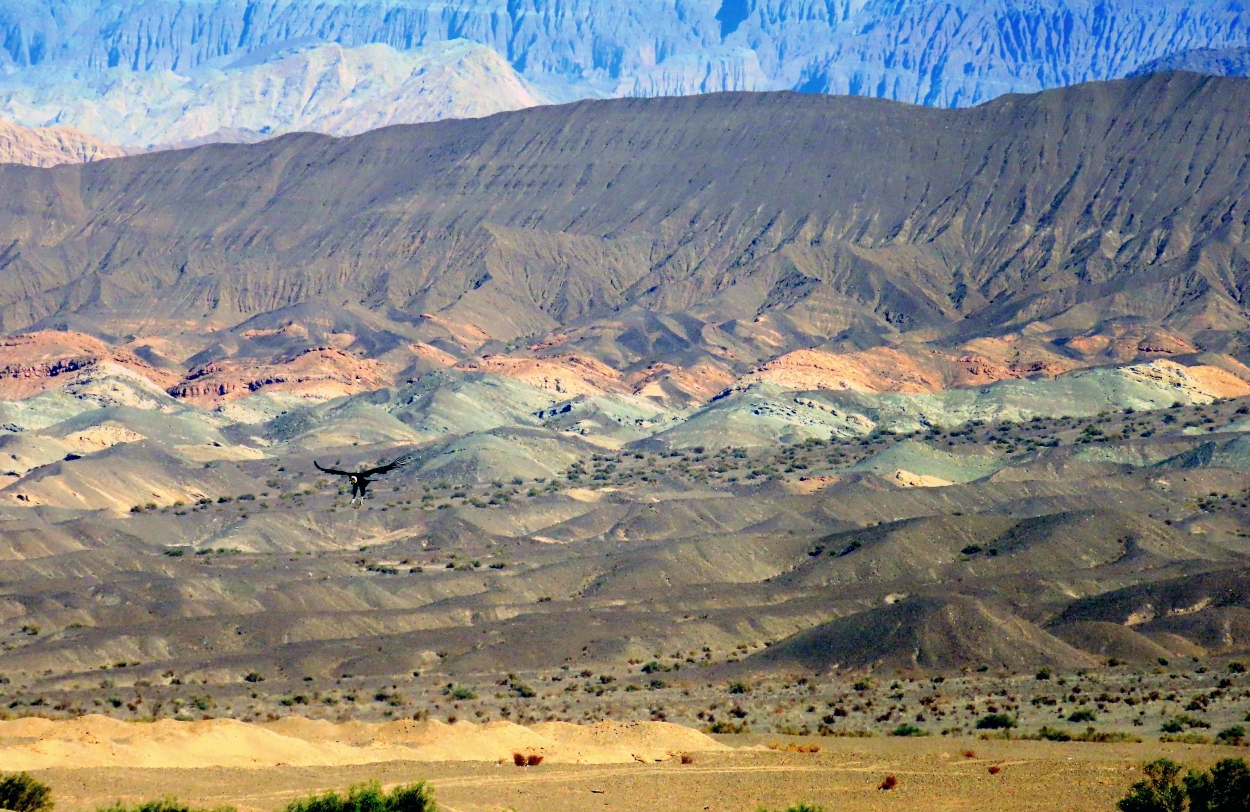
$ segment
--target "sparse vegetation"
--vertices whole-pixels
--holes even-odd
[[[423,782],[396,787],[389,792],[384,792],[378,782],[352,786],[344,796],[331,792],[294,801],[287,805],[284,812],[435,812],[436,808],[432,787]]]
[[[1116,805],[1121,812],[1195,812],[1239,812],[1246,808],[1246,799],[1250,797],[1250,773],[1243,759],[1225,759],[1218,762],[1209,770],[1189,770],[1182,778],[1183,766],[1166,758],[1147,763],[1143,768],[1144,778],[1131,786],[1128,792]]]

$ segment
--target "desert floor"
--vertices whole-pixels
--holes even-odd
[[[694,754],[694,763],[572,765],[546,764],[532,768],[477,762],[400,762],[338,767],[303,767],[171,769],[48,769],[35,773],[55,789],[58,812],[91,808],[118,799],[131,801],[171,795],[197,806],[233,805],[241,810],[277,810],[297,796],[374,780],[390,785],[424,779],[433,783],[440,809],[456,812],[514,809],[518,812],[616,810],[755,812],[758,808],[781,809],[800,800],[821,805],[828,810],[1047,810],[1113,810],[1115,802],[1139,775],[1142,762],[1164,755],[1185,763],[1202,764],[1243,752],[1232,748],[1167,744],[1091,744],[967,739],[819,739],[819,754],[749,749]],[[771,743],[810,743],[814,740],[768,736],[718,736],[736,749]],[[886,792],[876,788],[888,774],[899,779],[896,789]]]

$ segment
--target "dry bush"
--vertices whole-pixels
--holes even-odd
[[[540,765],[543,760],[543,756],[538,754],[530,754],[526,760],[526,766],[534,767]]]
[[[812,744],[799,744],[791,743],[783,745],[778,742],[772,742],[765,745],[769,750],[794,753],[819,753],[821,749],[820,745]]]
[[[686,765],[694,763],[694,759],[691,755],[683,752],[680,756],[680,764]]]
[[[969,759],[976,759],[976,753],[972,750],[964,750],[962,754],[964,758]]]
[[[997,775],[1001,771],[1001,767],[997,765],[992,765],[988,768],[988,772],[992,775]]]
[[[897,787],[898,783],[898,779],[894,775],[889,775],[883,780],[879,786],[879,789],[883,791],[888,791]]]
[[[513,759],[515,766],[522,767],[526,766],[526,758],[524,754],[518,752],[513,754]]]

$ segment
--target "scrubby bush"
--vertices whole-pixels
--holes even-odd
[[[724,720],[715,722],[706,731],[715,734],[737,734],[749,732],[749,725],[745,723],[736,723]]]
[[[1219,732],[1216,737],[1216,742],[1220,744],[1226,744],[1239,746],[1246,737],[1246,732],[1244,727],[1240,725],[1233,725]]]
[[[823,807],[808,804],[801,802],[786,809],[785,812],[824,812]],[[769,811],[762,806],[758,812],[767,812]]]
[[[1208,771],[1190,771],[1182,778],[1182,766],[1168,759],[1160,759],[1143,766],[1145,778],[1131,786],[1127,795],[1116,804],[1120,812],[1187,812],[1240,812],[1245,809],[1250,793],[1250,770],[1242,759],[1224,759],[1217,763]]]
[[[130,807],[119,800],[110,806],[100,807],[96,812],[234,812],[234,808],[229,806],[222,806],[212,810],[204,809],[195,809],[186,804],[182,803],[171,797],[163,799],[147,801]]]
[[[372,783],[352,786],[345,797],[333,792],[293,801],[286,807],[285,812],[435,812],[436,807],[431,788],[423,782],[397,787],[389,793],[383,791],[379,783]]]
[[[908,723],[902,723],[891,732],[891,736],[902,737],[917,737],[926,736],[927,732],[921,728]]]
[[[994,713],[983,717],[977,721],[975,728],[985,730],[996,730],[1009,729],[1015,727],[1016,723],[1015,719],[1006,714],[998,713]]]
[[[51,796],[50,788],[26,772],[0,777],[0,809],[12,810],[12,812],[46,812],[54,806]]]
[[[1204,720],[1189,716],[1185,714],[1181,714],[1163,723],[1161,727],[1161,732],[1169,734],[1173,734],[1182,732],[1188,728],[1209,728],[1210,724]]]
[[[1139,743],[1143,740],[1135,735],[1118,731],[1097,731],[1091,725],[1083,732],[1073,736],[1072,741],[1096,743],[1114,743],[1135,742]]]
[[[1074,723],[1093,722],[1097,719],[1096,713],[1087,709],[1078,709],[1068,716],[1067,721]]]

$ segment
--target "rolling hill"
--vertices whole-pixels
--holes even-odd
[[[0,701],[12,714],[356,718],[676,719],[713,728],[860,734],[908,723],[970,733],[984,713],[1054,725],[1089,698],[1101,721],[1158,726],[1185,710],[1223,726],[1245,715],[1231,682],[1250,646],[1245,600],[1250,539],[1250,369],[1245,327],[1247,80],[1172,73],[1017,96],[958,111],[786,92],[584,102],[338,136],[302,133],[246,144],[213,144],[56,168],[0,166],[0,675]],[[411,463],[376,482],[362,505],[349,505],[346,481],[314,466],[368,467],[403,456]]]

